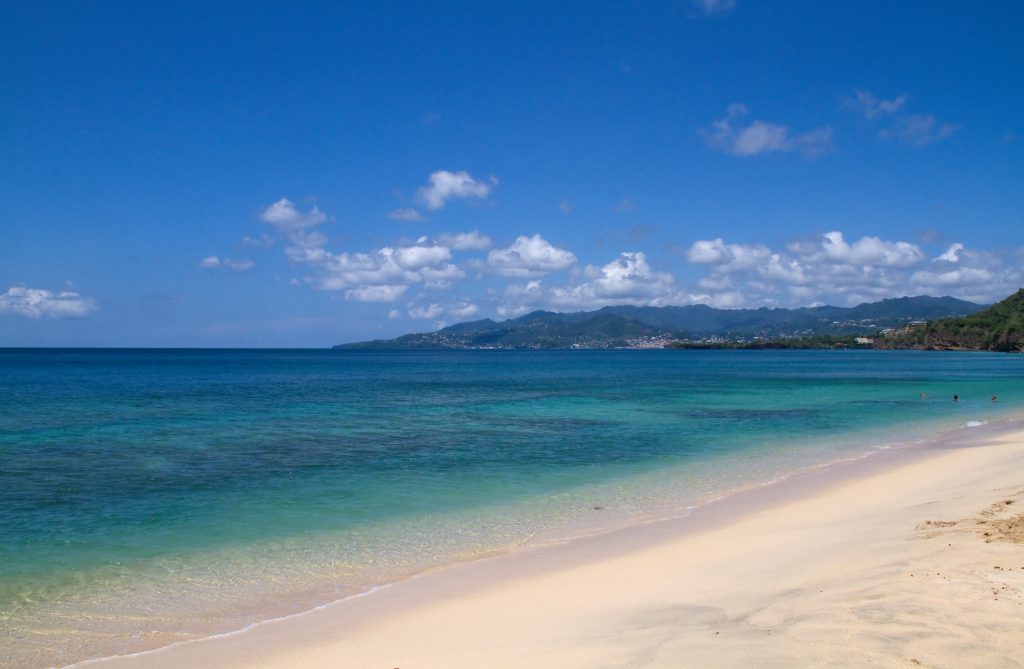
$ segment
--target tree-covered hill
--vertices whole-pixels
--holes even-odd
[[[1024,288],[1000,302],[970,316],[933,320],[921,326],[902,329],[889,335],[883,342],[884,347],[901,348],[916,348],[952,350],[1024,351]]]

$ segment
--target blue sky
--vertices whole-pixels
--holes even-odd
[[[37,1],[0,4],[0,309],[0,346],[317,346],[426,330],[470,318],[508,318],[539,308],[570,312],[610,304],[709,304],[720,307],[849,304],[908,294],[952,295],[980,301],[996,301],[1024,284],[1024,6],[1014,2],[854,3],[656,0],[648,3],[435,2],[431,3],[51,3]]]

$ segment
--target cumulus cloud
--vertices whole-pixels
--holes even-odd
[[[945,252],[934,259],[925,267],[913,272],[909,282],[919,291],[934,294],[939,292],[953,294],[962,298],[980,302],[992,302],[1003,298],[1019,289],[1024,281],[1019,262],[1015,262],[1012,257],[1007,258],[1005,254],[967,248],[963,243],[952,243]]]
[[[536,278],[552,272],[565,269],[576,263],[577,259],[575,255],[567,250],[557,248],[542,238],[539,233],[529,237],[520,235],[509,248],[492,250],[488,255],[486,264],[493,272],[506,276],[529,278]]]
[[[304,283],[318,290],[341,292],[347,300],[370,302],[393,302],[403,297],[413,285],[420,285],[424,291],[447,291],[453,289],[466,273],[452,261],[452,250],[479,250],[491,247],[491,239],[477,231],[444,235],[445,243],[438,243],[422,236],[413,243],[405,242],[364,252],[335,252],[328,249],[328,237],[315,227],[329,218],[315,207],[305,214],[299,212],[289,200],[283,199],[268,207],[261,215],[261,219],[274,225],[283,244],[283,250],[290,263],[310,270],[303,278]],[[200,261],[200,266],[208,269],[225,268],[241,271],[252,268],[253,262],[209,256]]]
[[[713,265],[720,271],[731,271],[750,268],[762,261],[770,255],[769,248],[759,245],[726,244],[721,237],[711,240],[699,240],[693,243],[686,253],[686,258],[691,262],[696,264]]]
[[[428,267],[436,267],[443,264],[452,257],[450,249],[444,246],[436,245],[419,245],[395,248],[392,253],[397,264],[403,268],[411,270],[417,270]]]
[[[224,268],[239,272],[251,270],[255,264],[252,260],[244,259],[234,259],[226,258],[222,259],[217,256],[209,256],[202,259],[199,263],[199,268],[210,269]]]
[[[826,126],[799,134],[792,134],[786,126],[759,120],[746,123],[743,119],[749,115],[749,109],[744,105],[735,103],[729,106],[724,116],[714,121],[711,126],[701,131],[706,142],[713,148],[735,156],[751,156],[775,152],[799,152],[806,157],[815,157],[828,151],[831,147],[832,127]]]
[[[449,261],[453,255],[448,247],[435,244],[423,237],[413,245],[378,248],[368,253],[331,252],[325,248],[326,238],[316,232],[305,234],[293,234],[285,251],[292,262],[310,267],[312,271],[305,281],[316,289],[328,291],[343,291],[346,299],[362,301],[392,302],[403,296],[409,287],[421,283],[425,288],[446,289],[464,277],[464,272]]]
[[[911,146],[921,147],[952,136],[959,127],[955,124],[940,121],[931,114],[925,113],[910,113],[905,110],[909,97],[905,94],[891,100],[881,99],[869,91],[855,89],[852,97],[844,99],[843,106],[861,114],[870,121],[880,122],[882,126],[877,133],[881,139],[894,139]]]
[[[916,264],[924,258],[924,253],[917,245],[903,241],[893,242],[885,241],[873,236],[865,236],[851,245],[846,242],[841,231],[832,231],[822,236],[821,245],[823,255],[831,261],[856,265],[874,265],[904,267]]]
[[[388,217],[394,220],[411,221],[409,222],[421,221],[425,219],[418,210],[410,207],[411,208],[402,208],[394,210],[388,213]]]
[[[670,303],[679,297],[675,294],[675,281],[671,274],[658,272],[651,269],[643,252],[622,252],[618,258],[601,267],[588,266],[583,275],[591,279],[575,286],[552,288],[549,298],[550,303],[558,307],[569,308],[591,308],[614,304],[633,304],[658,305]]]
[[[269,224],[280,232],[293,232],[317,226],[327,220],[327,216],[314,204],[308,212],[303,213],[298,210],[292,201],[286,198],[282,198],[268,207],[260,215],[260,219]]]
[[[443,208],[448,200],[472,198],[483,199],[489,195],[494,185],[497,185],[497,179],[493,177],[487,182],[475,180],[467,171],[451,172],[442,170],[434,172],[429,176],[428,184],[417,191],[417,198],[430,210],[439,210]]]
[[[439,242],[457,251],[473,251],[486,250],[492,247],[493,243],[490,237],[475,230],[473,231],[458,233],[445,233],[440,236]]]
[[[84,317],[98,308],[94,299],[82,297],[79,293],[67,290],[56,292],[42,289],[13,286],[8,289],[6,293],[0,295],[0,314],[11,314],[34,318],[48,317],[53,318],[73,318]]]
[[[857,303],[907,295],[927,294],[940,295],[951,294],[961,298],[983,302],[996,300],[1014,291],[1021,273],[996,254],[971,251],[958,242],[930,261],[920,246],[908,242],[884,240],[872,235],[848,242],[840,231],[832,231],[813,239],[795,240],[779,251],[761,245],[727,244],[721,239],[696,241],[685,254],[690,263],[707,267],[709,274],[699,281],[700,291],[690,295],[691,299],[717,306],[797,306],[812,303]]]

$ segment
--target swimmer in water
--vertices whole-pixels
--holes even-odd
[[[953,395],[953,400],[954,402],[958,402],[959,400],[958,395],[956,394]]]
[[[991,400],[993,402],[997,402],[998,400],[996,395],[992,395]]]

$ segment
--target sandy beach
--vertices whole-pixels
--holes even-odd
[[[802,476],[733,497],[695,512],[691,518],[656,523],[434,571],[363,596],[236,634],[184,644],[139,656],[88,663],[93,668],[148,667],[370,667],[411,669],[481,667],[716,667],[753,666],[1024,667],[1024,431],[1017,427],[962,429],[930,446],[874,456],[849,465]]]

